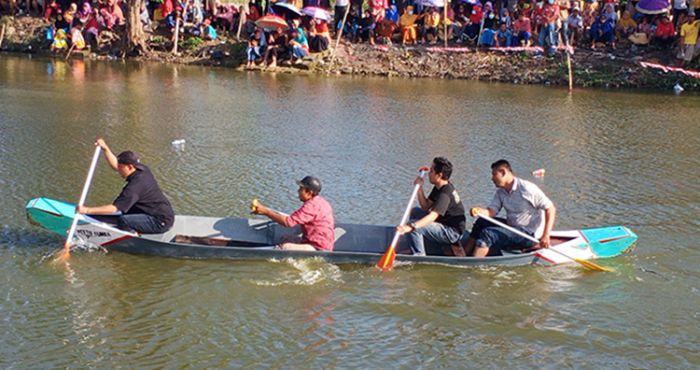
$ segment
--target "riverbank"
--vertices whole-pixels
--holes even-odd
[[[477,50],[473,47],[406,47],[391,45],[352,44],[342,41],[339,46],[334,59],[330,51],[316,54],[297,65],[282,65],[272,70],[257,67],[253,70],[280,73],[309,74],[313,73],[332,74],[367,75],[408,78],[439,78],[466,79],[521,84],[568,85],[568,72],[566,54],[562,51],[551,59],[534,50],[522,51]],[[615,88],[635,88],[669,90],[678,83],[687,91],[700,91],[700,79],[683,73],[647,67],[643,62],[670,66],[677,61],[669,50],[657,50],[653,48],[632,48],[623,46],[615,50],[594,50],[578,48],[572,58],[574,87]],[[246,41],[223,35],[216,41],[207,42],[197,38],[191,38],[179,44],[179,53],[172,53],[172,43],[156,31],[151,34],[149,43],[150,53],[132,58],[136,60],[229,67],[244,70]],[[15,53],[28,53],[65,58],[66,52],[52,54],[44,35],[47,24],[40,18],[18,17],[13,19],[5,17],[6,31],[0,50]],[[111,32],[103,31],[100,36],[100,43],[97,52],[84,51],[71,53],[70,58],[115,59],[124,58],[120,51],[123,38],[119,31]]]

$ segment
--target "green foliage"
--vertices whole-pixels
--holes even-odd
[[[205,41],[201,38],[199,37],[192,37],[178,43],[178,47],[183,49],[184,50],[192,51],[199,47]]]
[[[154,36],[151,38],[151,42],[155,44],[162,44],[166,42],[166,38],[162,36]]]

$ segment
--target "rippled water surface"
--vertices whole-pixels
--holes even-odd
[[[303,77],[238,73],[228,70],[178,66],[52,61],[0,56],[0,331],[0,368],[91,367],[95,368],[192,367],[307,368],[492,368],[515,367],[560,368],[691,368],[700,366],[700,244],[700,96],[583,90],[570,95],[559,89],[449,81]],[[337,266],[311,259],[260,262],[194,261],[91,252],[74,253],[66,265],[49,263],[46,257],[63,244],[61,238],[27,223],[23,205],[33,197],[44,196],[77,201],[93,150],[92,141],[103,135],[115,150],[134,149],[154,170],[179,215],[245,216],[250,198],[257,197],[278,209],[292,212],[298,205],[294,180],[311,173],[321,178],[339,222],[397,223],[410,193],[416,169],[438,155],[448,156],[456,166],[453,181],[467,206],[487,203],[493,194],[488,165],[498,158],[508,158],[521,175],[538,183],[558,206],[558,229],[621,224],[629,227],[641,237],[633,253],[600,263],[615,269],[614,273],[589,272],[577,266],[461,269],[441,266],[403,266],[383,274],[368,266]],[[109,203],[124,183],[100,161],[88,204]],[[545,167],[546,177],[532,180],[530,171]],[[173,148],[174,139],[186,139],[184,148]]]

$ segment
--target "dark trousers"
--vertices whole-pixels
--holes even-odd
[[[513,251],[516,250],[525,250],[533,247],[538,244],[528,239],[521,236],[481,218],[478,218],[474,224],[470,233],[469,237],[475,239],[476,247],[489,247],[488,256],[497,256],[502,255],[501,250]],[[501,218],[494,218],[497,220],[506,223],[506,220]],[[515,227],[515,228],[527,234],[530,234],[525,230]]]
[[[140,233],[147,234],[154,234],[165,233],[170,229],[171,225],[168,225],[164,222],[153,216],[145,214],[127,214],[119,217],[118,223],[118,227],[123,230],[134,230]]]
[[[347,9],[347,6],[335,6],[334,20],[334,24],[335,30],[339,30],[341,28],[341,24],[344,16]]]

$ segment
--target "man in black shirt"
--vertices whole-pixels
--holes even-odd
[[[78,206],[76,212],[84,214],[111,214],[117,212],[121,212],[118,223],[119,228],[126,230],[134,230],[141,233],[150,234],[164,233],[172,227],[174,220],[174,213],[170,203],[162,192],[149,168],[141,163],[137,155],[131,151],[125,151],[115,156],[103,139],[98,139],[95,143],[103,149],[105,158],[111,167],[121,175],[127,182],[119,195],[112,204],[94,207]]]
[[[423,256],[427,254],[432,255],[446,255],[442,247],[448,248],[453,244],[457,243],[465,230],[465,211],[459,195],[449,180],[452,172],[452,164],[445,157],[435,157],[429,172],[429,182],[435,186],[427,198],[421,189],[417,197],[420,207],[413,210],[411,216],[412,223],[396,227],[401,235],[409,233],[409,242],[413,255]],[[420,175],[413,183],[422,186],[424,182]]]

